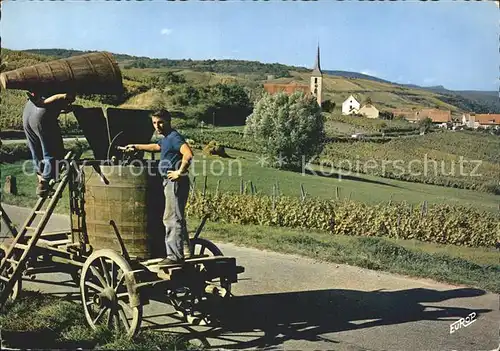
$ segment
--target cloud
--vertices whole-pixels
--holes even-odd
[[[170,35],[172,33],[172,29],[167,28],[163,28],[160,33],[162,34],[160,35]]]
[[[436,81],[435,78],[424,78],[423,82],[425,83],[423,84],[428,84],[432,83]]]
[[[367,75],[374,76],[378,76],[378,73],[374,71],[367,69],[364,70],[359,73],[361,73]]]

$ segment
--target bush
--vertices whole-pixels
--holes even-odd
[[[283,93],[272,95],[265,95],[258,103],[253,113],[247,120],[245,134],[254,140],[264,154],[272,159],[279,160],[273,165],[279,168],[292,169],[297,169],[301,167],[302,162],[308,161],[311,157],[319,152],[325,139],[324,130],[324,118],[314,97],[297,92],[291,95],[287,95]]]

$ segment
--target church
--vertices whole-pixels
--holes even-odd
[[[309,85],[302,84],[297,82],[293,80],[287,83],[264,83],[264,90],[270,94],[274,94],[280,92],[284,92],[288,94],[292,94],[297,91],[301,91],[305,93],[310,93],[315,96],[319,106],[323,103],[322,97],[323,91],[322,93],[323,74],[321,70],[320,63],[320,49],[318,44],[316,59],[314,67],[311,73]]]

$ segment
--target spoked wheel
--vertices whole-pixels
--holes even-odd
[[[9,292],[8,302],[11,303],[15,301],[19,296],[21,294],[22,288],[22,278],[19,276],[10,293]],[[11,266],[11,264],[6,262],[9,266],[5,269],[7,269],[7,275],[10,279],[15,268]],[[0,280],[0,294],[5,289],[6,283],[4,280]],[[4,246],[2,245],[0,248],[0,255],[2,258],[5,257],[5,253],[6,251]]]
[[[212,256],[223,256],[223,254],[219,248],[209,240],[201,238],[195,238],[197,239],[192,239],[190,240],[191,250],[192,255],[197,256],[201,256],[205,255]]]
[[[9,293],[8,300],[6,300],[10,303],[14,302],[19,296],[21,294],[22,288],[22,279],[18,278],[13,287],[11,292]],[[4,290],[6,286],[6,282],[2,280],[1,282],[0,280],[0,294]],[[8,269],[8,275],[10,279],[11,275],[13,269],[14,268],[10,267]]]
[[[210,241],[206,239],[201,238],[198,238],[190,240],[191,252],[194,257],[201,257],[205,255],[209,257],[218,256],[223,256],[222,252],[215,244]],[[225,280],[220,281],[215,281],[211,282],[212,284],[219,285],[227,291],[230,296],[231,290],[231,283]]]
[[[126,333],[131,338],[138,330],[140,326],[142,318],[142,305],[136,302],[137,306],[131,306],[131,301],[134,302],[139,300],[137,295],[128,288],[125,279],[127,273],[131,271],[129,263],[121,256],[113,250],[104,249],[95,252],[87,259],[82,269],[80,287],[86,320],[90,326],[94,329],[101,325],[117,331]]]

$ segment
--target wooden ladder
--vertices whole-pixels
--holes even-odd
[[[62,175],[58,181],[49,183],[49,195],[53,190],[53,188],[57,185],[55,193],[51,196],[40,197],[37,201],[35,206],[26,220],[21,230],[18,233],[2,209],[1,213],[4,220],[8,223],[10,222],[9,228],[11,232],[15,236],[13,240],[9,245],[0,263],[0,307],[4,305],[12,291],[15,284],[22,273],[32,250],[36,245],[52,214],[65,188],[68,183],[72,168],[75,167],[75,153],[69,152],[64,159],[69,162],[69,166],[62,170]],[[40,215],[41,217],[37,225],[33,227],[33,224]],[[49,198],[48,204],[44,209],[44,206]]]

